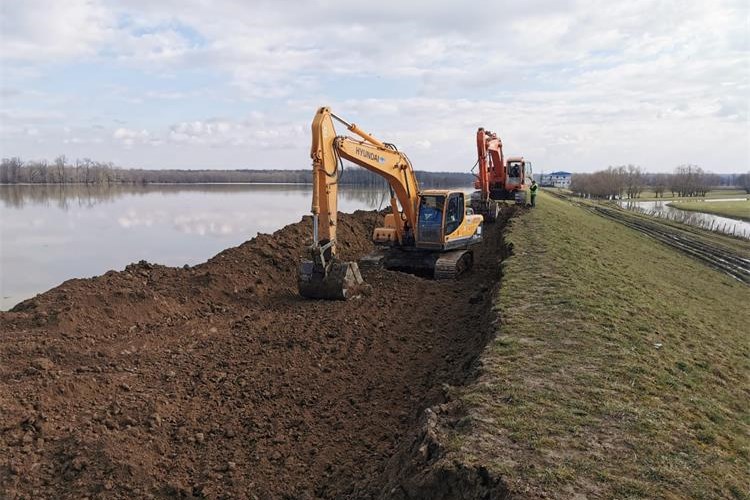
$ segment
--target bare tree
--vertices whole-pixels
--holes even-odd
[[[677,166],[670,186],[671,191],[683,197],[705,196],[712,188],[720,183],[720,178],[715,174],[705,172],[701,167],[690,164]]]
[[[608,199],[621,198],[626,188],[626,182],[627,170],[623,165],[619,167],[608,167],[608,169],[588,174],[574,174],[571,180],[571,190],[575,193],[587,197]]]
[[[669,184],[670,180],[668,174],[663,174],[659,173],[652,176],[651,185],[656,197],[664,197],[664,192]]]
[[[59,155],[54,161],[57,172],[56,171],[58,180],[57,182],[61,183],[65,183],[66,155]]]
[[[746,191],[746,193],[750,194],[750,170],[749,172],[742,174],[737,177],[737,185]]]
[[[626,194],[628,198],[635,198],[639,197],[643,187],[643,174],[641,167],[630,164],[626,168],[627,171],[625,175],[626,187]]]
[[[285,183],[310,183],[312,179],[312,169],[296,170],[251,170],[247,169],[229,170],[166,170],[122,169],[110,162],[95,161],[89,158],[77,159],[72,165],[65,156],[61,155],[55,159],[53,165],[48,165],[46,160],[32,161],[25,164],[18,158],[3,159],[0,169],[0,183],[14,183],[23,182],[43,184],[52,183],[116,184],[121,183],[141,184],[156,183]],[[417,171],[416,174],[421,184],[427,187],[444,187],[465,186],[473,184],[473,175],[468,172],[431,172]],[[356,167],[346,169],[338,180],[343,184],[367,187],[385,186],[383,178],[364,169]]]
[[[16,183],[21,182],[21,173],[23,162],[20,158],[16,157],[10,158],[3,158],[0,164],[0,178],[6,183]]]

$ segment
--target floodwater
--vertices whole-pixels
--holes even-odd
[[[748,222],[706,213],[700,212],[681,210],[667,205],[671,201],[640,201],[622,200],[618,202],[621,207],[654,216],[668,219],[702,228],[740,237],[750,239],[750,223]]]
[[[270,233],[310,213],[311,189],[309,185],[210,184],[206,185],[93,186],[75,185],[0,185],[0,310],[6,310],[23,300],[58,285],[67,279],[100,275],[112,269],[120,270],[130,263],[142,260],[173,266],[194,265],[204,261],[226,248],[238,245],[260,233]],[[385,208],[389,205],[387,191],[379,189],[363,189],[342,187],[339,197],[339,211],[350,212],[359,209]]]

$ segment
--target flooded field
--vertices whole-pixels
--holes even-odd
[[[676,221],[709,230],[715,231],[748,239],[750,239],[750,223],[744,221],[701,212],[690,211],[686,211],[675,208],[668,205],[671,201],[642,201],[622,200],[617,202],[621,207],[649,215]],[[720,200],[710,200],[715,202]]]
[[[0,309],[8,309],[20,301],[75,277],[88,277],[123,268],[129,263],[144,260],[173,266],[192,265],[202,262],[226,248],[238,245],[260,233],[270,233],[301,218],[310,212],[311,193],[309,185],[214,184],[210,185],[89,186],[83,185],[0,185]],[[387,206],[387,195],[379,189],[343,188],[339,200],[339,211],[350,212],[359,209],[374,209]]]

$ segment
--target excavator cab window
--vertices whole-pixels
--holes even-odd
[[[521,175],[521,163],[519,162],[511,162],[509,168],[509,177],[515,182],[519,182]]]
[[[463,193],[454,193],[449,196],[446,213],[445,234],[446,236],[454,232],[460,225],[463,220],[464,212],[464,197]]]
[[[422,195],[420,198],[420,203],[418,219],[418,229],[421,241],[439,243],[442,235],[443,213],[445,202],[445,196],[435,195]]]
[[[443,206],[445,198],[444,196],[422,196],[421,198],[419,216],[419,221],[420,225],[425,224],[429,225],[440,224],[442,223],[442,218]]]

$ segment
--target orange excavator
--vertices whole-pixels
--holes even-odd
[[[471,197],[471,206],[475,213],[483,215],[485,220],[489,222],[495,221],[500,211],[500,205],[497,201],[512,200],[520,204],[526,203],[526,193],[531,183],[532,175],[532,165],[522,157],[511,157],[506,160],[503,154],[503,144],[497,134],[479,127],[476,138],[478,158],[477,163],[478,171],[475,182],[475,191]]]
[[[425,275],[438,279],[453,279],[470,268],[473,260],[472,246],[482,240],[482,217],[466,209],[463,191],[445,190],[420,190],[410,159],[392,144],[382,142],[353,124],[349,123],[332,113],[328,107],[318,109],[313,119],[311,152],[313,171],[312,213],[313,217],[313,241],[308,250],[309,259],[304,259],[300,265],[298,279],[298,290],[303,297],[343,300],[359,294],[365,286],[357,263],[342,261],[337,256],[337,204],[339,176],[345,159],[383,177],[389,184],[391,212],[385,216],[383,226],[374,229],[372,237],[379,250],[364,259],[368,264]],[[360,139],[337,135],[334,126],[335,119]]]

